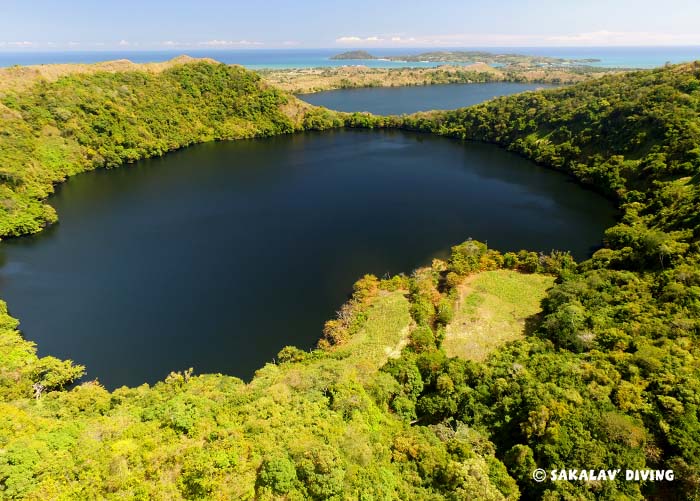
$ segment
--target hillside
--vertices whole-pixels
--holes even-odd
[[[98,73],[113,73],[135,71],[145,72],[151,74],[157,74],[176,66],[200,62],[213,63],[217,62],[208,58],[193,58],[189,56],[183,55],[164,62],[150,63],[134,63],[128,59],[124,59],[87,64],[74,63],[68,64],[47,64],[27,66],[16,66],[0,68],[0,95],[5,91],[16,91],[30,88],[40,81],[55,82],[60,78],[71,75],[84,75]]]
[[[118,165],[196,142],[343,126],[407,128],[456,138],[492,142],[567,174],[619,202],[620,222],[605,233],[606,246],[578,265],[566,254],[498,253],[473,240],[454,247],[447,261],[438,260],[408,277],[365,277],[356,284],[352,298],[326,326],[318,349],[306,352],[288,346],[248,384],[224,375],[171,374],[164,382],[108,392],[95,381],[65,389],[82,374],[82,367],[50,357],[37,358],[33,345],[23,340],[3,302],[0,309],[0,496],[7,499],[231,499],[700,499],[700,62],[606,77],[565,88],[499,98],[470,108],[400,117],[342,114],[304,107],[243,69],[203,62],[175,66],[156,74],[139,71],[69,75],[2,95],[0,154],[3,237],[38,231],[53,218],[43,202],[53,183],[84,169]],[[533,481],[532,472],[536,468],[673,469],[674,482]],[[487,319],[498,321],[504,337],[481,354],[461,342],[474,340],[461,328],[492,329]],[[512,299],[526,291],[528,302]]]
[[[656,499],[700,499],[700,423],[697,397],[700,393],[700,244],[700,62],[605,78],[562,89],[499,98],[478,106],[449,112],[418,115],[403,121],[401,126],[458,138],[494,142],[552,168],[558,169],[618,200],[621,211],[620,223],[605,232],[606,245],[572,273],[565,274],[544,300],[544,317],[535,334],[500,351],[483,365],[470,365],[459,377],[466,377],[463,389],[446,392],[436,383],[427,386],[417,401],[418,417],[433,422],[451,418],[488,431],[527,500],[543,497],[550,491],[611,499],[618,493],[637,498],[636,483],[534,483],[528,473],[535,464],[546,470],[568,466],[674,469],[676,481],[672,484],[642,484],[641,492]],[[447,364],[428,373],[433,382],[453,373]]]
[[[43,201],[53,190],[53,185],[76,173],[102,167],[110,168],[143,158],[155,156],[199,142],[274,135],[299,130],[311,107],[293,97],[267,85],[257,75],[242,68],[186,58],[178,58],[170,62],[139,65],[124,60],[93,65],[67,65],[8,68],[0,71],[0,177],[0,238],[37,232],[57,219],[54,210]]]
[[[415,333],[415,303],[405,287],[421,287],[438,276],[436,269],[422,269],[415,278],[397,277],[381,281],[369,275],[358,282],[342,317],[328,323],[322,349],[306,352],[290,347],[281,350],[276,363],[263,366],[248,385],[231,376],[175,373],[153,387],[121,388],[109,393],[96,382],[86,382],[69,391],[60,391],[64,384],[78,375],[82,369],[49,357],[36,358],[32,344],[22,340],[16,329],[17,323],[2,310],[0,365],[0,435],[3,447],[0,457],[0,495],[5,499],[91,499],[95,498],[192,499],[320,499],[375,498],[437,499],[482,496],[495,500],[518,499],[518,489],[501,462],[495,458],[493,444],[477,430],[461,426],[411,426],[409,422],[415,415],[410,399],[422,386],[420,373],[405,374],[399,361],[403,351],[424,352],[432,342]],[[400,384],[393,378],[410,377]]]

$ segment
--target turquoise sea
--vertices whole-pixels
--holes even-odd
[[[325,67],[348,65],[364,65],[372,67],[427,67],[436,66],[442,63],[407,63],[377,60],[351,60],[333,61],[330,57],[347,49],[335,48],[331,49],[290,49],[206,50],[130,51],[64,51],[42,52],[24,51],[8,52],[0,51],[0,66],[64,63],[88,63],[125,58],[137,62],[153,62],[167,60],[181,54],[186,54],[196,57],[210,57],[225,63],[242,65],[251,69]],[[667,63],[675,63],[700,60],[700,47],[506,47],[480,48],[443,48],[439,50],[480,50],[498,53],[513,53],[577,59],[595,58],[601,61],[591,65],[606,67],[645,68],[659,67]],[[413,54],[437,49],[406,48],[378,49],[373,48],[368,51],[379,56]]]

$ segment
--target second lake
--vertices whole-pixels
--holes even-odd
[[[345,112],[368,112],[380,115],[393,115],[408,114],[420,111],[454,109],[477,104],[492,98],[528,91],[555,87],[550,85],[540,84],[501,82],[486,83],[456,84],[402,87],[343,89],[296,96],[311,104]]]

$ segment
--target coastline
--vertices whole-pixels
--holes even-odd
[[[372,68],[365,66],[343,66],[332,68],[276,69],[258,70],[258,72],[268,83],[293,94],[304,94],[348,88],[422,86],[461,83],[479,83],[502,82],[555,84],[572,84],[626,71],[618,69],[613,70],[581,67],[573,68],[535,68],[531,67],[513,68],[495,68],[484,63],[477,63],[464,66],[446,64],[431,68]]]

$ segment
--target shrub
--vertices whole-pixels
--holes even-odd
[[[308,357],[308,353],[296,347],[292,346],[286,346],[278,353],[277,357],[280,363],[284,363],[291,362],[291,363],[303,361]]]
[[[285,494],[291,491],[294,487],[297,480],[297,475],[294,463],[286,456],[270,458],[264,460],[257,475],[257,485],[260,487],[268,487],[276,494]]]

